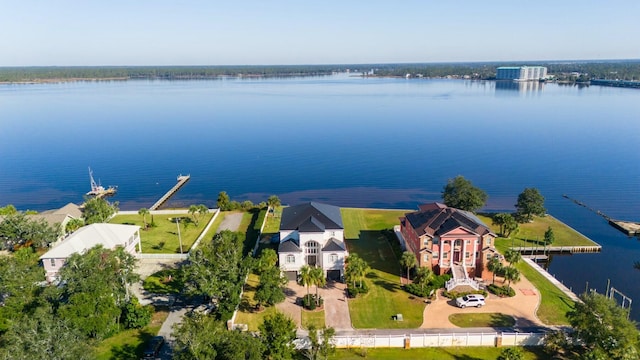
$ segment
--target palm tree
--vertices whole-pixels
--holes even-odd
[[[196,215],[197,212],[198,214],[198,210],[199,210],[197,205],[190,205],[188,211],[192,216],[194,220],[195,225],[197,226],[198,224],[198,219]]]
[[[407,270],[407,280],[410,281],[410,272],[411,268],[413,268],[417,266],[417,260],[414,253],[413,253],[409,251],[405,251],[402,255],[400,262],[401,266],[405,267]]]
[[[310,270],[313,285],[315,285],[316,289],[316,305],[319,306],[319,295],[318,288],[320,287],[324,287],[326,284],[326,278],[325,278],[323,269],[319,267],[315,267]]]
[[[138,214],[142,216],[144,225],[144,229],[147,229],[146,216],[147,215],[150,213],[148,209],[146,208],[141,208],[140,210],[139,208]]]
[[[492,272],[493,276],[493,280],[492,283],[495,284],[495,281],[496,273],[500,272],[503,268],[502,262],[501,262],[499,257],[497,256],[493,256],[487,265],[487,269]]]
[[[424,291],[424,286],[428,284],[431,280],[433,276],[433,274],[432,270],[426,267],[419,267],[417,271],[417,275],[415,279],[414,278],[414,283],[418,284],[420,285],[422,290]]]
[[[507,261],[508,261],[510,265],[514,265],[518,263],[521,259],[522,258],[520,252],[516,250],[510,249],[505,252],[504,256]]]
[[[520,281],[520,271],[516,268],[512,266],[509,266],[504,268],[503,273],[504,278],[508,281],[508,288],[510,293],[511,288],[510,287],[512,280],[515,284],[516,283]]]
[[[312,269],[309,265],[305,265],[300,268],[300,276],[301,284],[307,288],[307,295],[309,295],[309,287],[312,283],[312,272],[311,274]]]
[[[277,207],[281,205],[281,202],[278,196],[274,195],[270,195],[267,201],[268,208],[274,209],[272,213],[275,215],[275,207]]]
[[[346,258],[345,262],[347,266],[346,271],[346,276],[349,281],[353,281],[353,285],[355,288],[355,281],[359,280],[360,284],[360,288],[362,288],[362,279],[370,269],[366,261],[361,258],[356,254],[351,254]]]

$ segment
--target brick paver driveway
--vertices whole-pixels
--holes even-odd
[[[516,295],[511,298],[500,298],[491,294],[486,298],[486,305],[480,308],[459,308],[455,305],[455,301],[442,296],[439,292],[438,299],[425,307],[421,328],[457,328],[449,320],[449,315],[460,313],[500,313],[514,317],[517,327],[527,327],[543,325],[536,315],[536,311],[540,302],[540,295],[537,289],[522,275],[520,283],[510,285],[515,289]]]

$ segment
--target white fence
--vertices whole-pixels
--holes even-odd
[[[424,334],[368,335],[334,336],[333,340],[337,348],[368,347],[366,348],[387,347],[405,347],[409,348],[432,347],[488,346],[539,346],[543,345],[544,333],[444,333],[430,334],[426,333]]]

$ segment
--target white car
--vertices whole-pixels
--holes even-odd
[[[468,306],[472,307],[474,306],[479,308],[485,305],[485,299],[483,295],[477,294],[471,294],[461,297],[457,298],[456,301],[456,305],[461,308],[464,308]]]

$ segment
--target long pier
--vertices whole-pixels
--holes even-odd
[[[177,183],[154,204],[150,207],[149,211],[157,210],[161,206],[172,196],[183,186],[190,180],[190,175],[179,175],[177,178]]]
[[[599,210],[595,210],[584,203],[578,200],[572,198],[565,194],[562,196],[580,206],[584,207],[602,217],[613,227],[624,233],[628,236],[640,236],[640,222],[627,221],[614,219]]]
[[[529,255],[533,257],[541,258],[541,255],[552,254],[561,254],[566,253],[570,254],[579,253],[594,253],[601,252],[602,248],[599,244],[594,246],[558,246],[536,247],[513,247],[510,249],[518,251],[524,256]]]

